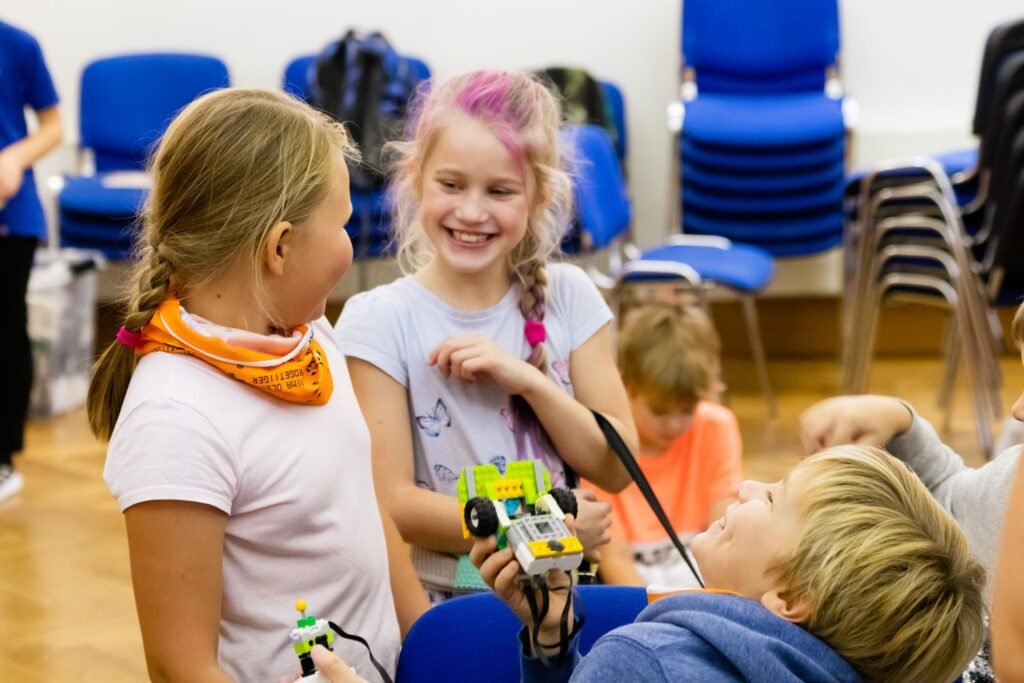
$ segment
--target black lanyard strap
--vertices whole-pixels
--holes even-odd
[[[599,412],[591,410],[609,446],[616,454],[645,498],[674,545],[699,584],[703,589],[704,585],[700,575],[693,564],[683,544],[679,539],[648,481],[628,447],[614,426]]]

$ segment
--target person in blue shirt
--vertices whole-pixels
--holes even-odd
[[[38,42],[28,33],[0,20],[0,318],[4,331],[0,336],[0,358],[4,359],[7,370],[0,392],[0,502],[22,489],[22,477],[13,468],[13,455],[23,449],[24,426],[32,382],[32,359],[27,330],[26,291],[36,246],[46,233],[45,219],[32,170],[33,164],[60,143],[62,131],[57,94]],[[38,125],[30,135],[25,114],[26,106],[34,111]]]

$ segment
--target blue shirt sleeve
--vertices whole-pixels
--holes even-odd
[[[25,90],[25,102],[36,111],[43,110],[58,104],[59,100],[51,75],[47,68],[41,47],[36,40],[32,39],[25,44],[21,61],[21,75]]]
[[[574,636],[570,641],[568,649],[562,665],[556,668],[548,668],[538,658],[527,655],[529,635],[525,626],[520,632],[519,637],[521,648],[521,683],[565,683],[569,681],[575,668],[581,660],[578,649],[579,636]]]

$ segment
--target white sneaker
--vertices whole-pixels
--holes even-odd
[[[0,465],[0,502],[1,502],[13,496],[22,490],[23,486],[23,477],[9,465]]]

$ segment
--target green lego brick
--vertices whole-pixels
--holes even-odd
[[[490,589],[483,580],[475,566],[470,561],[468,555],[463,555],[459,557],[454,579],[454,586],[456,589],[469,590],[478,590],[485,591]]]

